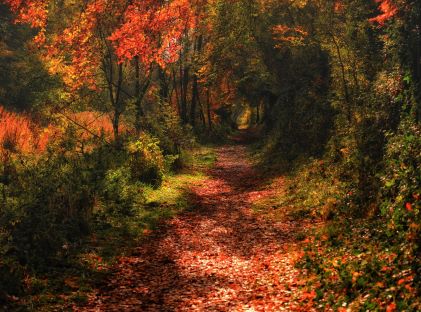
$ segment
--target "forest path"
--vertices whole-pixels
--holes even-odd
[[[172,219],[166,221],[137,247],[130,256],[121,257],[114,269],[114,273],[107,281],[89,300],[87,306],[76,308],[80,311],[311,311],[309,307],[299,306],[297,299],[298,288],[303,284],[298,278],[298,273],[293,264],[293,255],[297,245],[296,233],[300,231],[303,224],[292,221],[274,221],[254,213],[252,209],[253,201],[257,198],[272,196],[273,190],[264,187],[250,160],[245,146],[238,144],[216,148],[217,161],[214,167],[208,170],[209,179],[190,188],[192,208]]]

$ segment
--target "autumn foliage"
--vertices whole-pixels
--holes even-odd
[[[26,116],[9,112],[0,106],[0,149],[2,153],[9,152],[21,152],[26,153],[41,152],[45,151],[46,146],[48,142],[54,135],[54,130],[51,128],[47,128],[43,129],[39,127]]]
[[[45,152],[48,144],[53,142],[62,138],[66,124],[75,127],[77,131],[78,140],[83,143],[96,138],[112,139],[113,130],[111,120],[107,114],[96,112],[85,112],[61,114],[61,126],[52,124],[46,127],[42,127],[30,119],[27,115],[14,113],[8,111],[0,106],[0,149],[2,153],[9,152],[17,152],[25,154],[34,153],[38,154]],[[122,130],[123,132],[128,129],[123,125]]]
[[[393,17],[398,13],[398,9],[396,5],[393,0],[375,0],[375,2],[379,4],[379,10],[383,13],[379,15],[370,19],[370,22],[377,23],[380,25],[384,25],[386,21],[390,20]]]
[[[180,38],[195,25],[192,16],[192,11],[189,1],[185,0],[175,0],[163,5],[158,1],[152,0],[147,1],[135,1],[130,4],[123,14],[124,21],[112,34],[108,39],[112,41],[116,49],[116,54],[121,61],[133,59],[135,57],[139,57],[142,62],[148,65],[155,62],[164,67],[166,63],[171,63],[177,60],[181,46]]]
[[[111,119],[109,115],[104,113],[97,112],[91,111],[83,111],[85,112],[74,113],[69,115],[70,120],[83,127],[78,127],[78,132],[80,132],[80,138],[85,140],[90,139],[95,135],[99,137],[103,135],[104,137],[109,139],[112,138],[113,131]],[[122,130],[123,132],[128,129],[123,125]]]
[[[24,23],[28,23],[33,27],[41,30],[45,30],[48,14],[48,0],[4,0],[4,2],[10,6],[13,11],[17,13],[16,22]]]
[[[181,39],[194,25],[193,13],[190,2],[186,0],[175,0],[163,3],[157,0],[139,1],[133,1],[127,6],[124,1],[116,0],[105,0],[91,1],[84,5],[72,15],[64,17],[70,23],[62,26],[55,26],[56,31],[47,33],[46,28],[48,24],[48,1],[28,1],[4,0],[17,15],[16,22],[27,23],[40,31],[35,38],[36,43],[45,50],[44,56],[51,72],[61,74],[65,83],[74,90],[79,89],[86,86],[94,90],[98,89],[97,74],[104,64],[103,59],[107,49],[115,49],[111,54],[116,56],[121,63],[137,57],[148,67],[153,63],[158,63],[162,67],[177,60],[181,46]],[[50,15],[60,13],[52,11]]]

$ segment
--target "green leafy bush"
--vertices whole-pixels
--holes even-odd
[[[21,263],[43,264],[58,252],[69,241],[87,232],[88,228],[87,220],[93,203],[94,193],[91,183],[90,169],[82,162],[78,160],[59,155],[49,155],[34,163],[24,163],[24,167],[18,168],[11,184],[6,187],[3,196],[4,208],[0,218],[1,225],[10,235],[10,239],[14,247],[14,252]]]
[[[115,215],[132,215],[137,205],[142,203],[142,191],[140,183],[133,183],[130,169],[126,167],[120,167],[116,169],[111,169],[107,171],[103,182],[102,195],[103,202],[106,207],[106,212]]]
[[[195,140],[192,129],[187,125],[183,126],[178,115],[172,106],[166,102],[158,101],[158,105],[155,105],[155,111],[153,114],[149,114],[144,120],[144,127],[147,132],[158,139],[158,144],[164,155],[180,155],[182,149],[188,148],[194,144]]]
[[[389,135],[389,140],[386,151],[386,169],[381,179],[383,184],[382,191],[382,212],[388,221],[388,233],[390,238],[394,240],[399,247],[399,255],[401,259],[412,266],[417,273],[418,278],[415,281],[419,287],[421,285],[421,281],[419,277],[421,274],[421,248],[420,243],[421,239],[420,235],[421,215],[420,199],[421,189],[421,176],[420,172],[421,156],[421,130],[419,125],[411,117],[402,119],[398,132],[394,135]]]
[[[139,139],[133,142],[129,143],[127,148],[129,155],[129,164],[131,175],[133,179],[147,183],[157,187],[162,183],[165,167],[165,159],[159,145],[159,140],[146,133],[142,133],[139,138]]]
[[[117,149],[110,144],[96,142],[92,149],[85,151],[78,149],[76,133],[70,129],[61,139],[50,143],[47,153],[36,156],[32,155],[22,155],[14,152],[3,158],[1,165],[0,190],[0,301],[10,295],[19,295],[24,289],[24,277],[32,271],[40,272],[48,269],[55,265],[60,266],[63,260],[70,253],[74,253],[81,239],[89,233],[95,216],[104,216],[103,222],[117,221],[122,218],[134,215],[144,202],[143,183],[148,183],[156,187],[161,184],[165,170],[175,157],[163,157],[158,140],[145,133],[141,135],[137,141],[129,143],[122,149]]]
[[[52,266],[58,265],[74,243],[89,232],[89,219],[93,204],[95,190],[92,181],[92,170],[89,163],[75,155],[69,155],[58,150],[50,150],[50,152],[37,158],[30,156],[16,155],[1,166],[7,166],[10,170],[4,171],[0,185],[1,193],[0,224],[0,297],[5,297],[5,294],[18,295],[23,289],[23,279],[31,270],[43,271]]]

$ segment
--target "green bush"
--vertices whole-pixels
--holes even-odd
[[[1,227],[10,233],[10,239],[20,262],[24,264],[28,263],[42,265],[61,250],[62,246],[75,238],[86,233],[88,229],[87,221],[93,204],[94,192],[92,187],[90,170],[83,161],[76,158],[71,158],[61,155],[47,155],[35,163],[30,161],[26,162],[22,159],[20,160],[25,164],[21,167],[17,166],[16,173],[12,179],[12,183],[7,186],[3,185],[3,209],[0,219]]]
[[[195,143],[195,139],[191,127],[182,125],[180,118],[172,106],[165,102],[160,102],[155,107],[155,112],[148,115],[144,120],[144,129],[153,136],[158,139],[159,143],[158,144],[164,155],[181,155],[181,150],[189,147]]]
[[[10,233],[2,229],[0,233],[0,304],[6,300],[6,295],[18,295],[23,291],[21,282],[24,276],[23,267],[19,263],[15,256],[12,255],[14,248],[10,241]]]
[[[37,155],[23,155],[11,149],[4,156],[0,162],[0,302],[6,300],[11,295],[20,296],[26,289],[25,276],[29,276],[34,272],[45,272],[56,266],[60,267],[67,256],[77,253],[82,239],[94,229],[98,220],[103,225],[118,227],[122,221],[135,215],[144,203],[144,183],[157,187],[161,184],[164,174],[177,159],[177,155],[164,156],[158,139],[146,133],[141,134],[137,140],[131,142],[126,138],[126,143],[123,148],[117,148],[111,144],[92,140],[89,149],[82,150],[78,144],[79,140],[73,128],[69,127],[61,139],[50,143],[47,152]]]
[[[92,169],[83,157],[68,154],[60,150],[55,149],[40,157],[15,155],[0,165],[10,169],[2,173],[1,193],[0,224],[0,297],[5,297],[5,294],[18,295],[23,289],[23,277],[33,270],[40,271],[48,270],[52,266],[59,265],[64,256],[68,253],[70,247],[89,231],[89,220],[92,210],[95,191],[92,181]]]
[[[130,169],[126,167],[120,167],[116,169],[111,169],[107,171],[103,182],[102,194],[103,203],[105,204],[106,212],[113,215],[124,215],[129,216],[133,214],[137,205],[143,203],[143,198],[140,183],[133,183]]]
[[[414,257],[420,257],[420,248],[419,244],[420,238],[421,211],[420,207],[421,179],[420,171],[421,157],[421,130],[419,125],[412,118],[408,117],[402,119],[398,132],[395,134],[389,134],[389,140],[387,146],[385,159],[386,167],[381,180],[383,184],[382,191],[382,211],[384,215],[388,217],[390,234],[398,236],[402,240],[406,242],[411,242],[408,246],[413,253]]]
[[[163,179],[165,167],[165,159],[159,145],[159,140],[146,133],[142,133],[139,138],[139,139],[133,142],[129,143],[127,148],[129,155],[129,165],[132,178],[136,180],[151,184],[155,187],[159,187]]]

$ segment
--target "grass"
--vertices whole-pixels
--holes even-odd
[[[139,245],[144,237],[157,229],[162,221],[175,215],[189,208],[188,193],[189,186],[207,179],[205,171],[215,163],[216,157],[212,147],[199,147],[189,152],[189,157],[185,159],[184,167],[180,172],[166,175],[160,188],[155,189],[149,186],[143,186],[139,189],[140,203],[131,216],[109,216],[98,214],[93,222],[92,234],[85,240],[76,245],[67,247],[63,252],[68,254],[60,262],[60,267],[51,267],[41,274],[31,276],[27,278],[27,285],[30,294],[24,298],[16,298],[16,305],[12,308],[17,311],[35,310],[40,311],[49,311],[60,310],[73,304],[82,304],[88,300],[88,294],[108,276],[110,268],[119,256],[128,255],[134,247]]]

